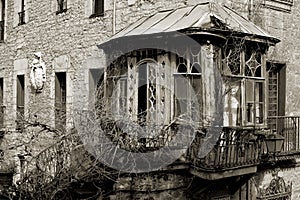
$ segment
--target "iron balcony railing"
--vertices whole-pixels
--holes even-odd
[[[5,25],[4,21],[0,21],[0,42],[4,40],[4,23]]]
[[[259,164],[260,144],[258,139],[253,133],[255,132],[252,130],[242,130],[227,128],[223,128],[218,140],[212,148],[210,152],[203,157],[198,157],[201,153],[197,152],[200,150],[203,143],[202,139],[200,138],[194,142],[194,146],[191,147],[190,154],[190,158],[195,168],[206,170],[221,171],[237,168],[242,168],[242,167],[258,165]]]
[[[300,116],[276,116],[274,117],[269,117],[268,120],[268,125],[270,129],[278,134],[282,135],[284,138],[284,143],[283,148],[281,152],[284,153],[293,153],[299,151],[300,151],[300,129],[299,131],[300,125]]]

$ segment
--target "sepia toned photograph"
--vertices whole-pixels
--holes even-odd
[[[300,83],[300,11],[300,3],[295,0],[93,0],[0,0],[0,200],[300,200]]]

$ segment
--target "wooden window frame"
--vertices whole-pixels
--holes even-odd
[[[263,128],[267,126],[266,117],[267,119],[266,104],[266,100],[268,96],[266,93],[266,65],[265,54],[264,50],[256,51],[253,47],[251,53],[247,61],[246,58],[246,52],[245,47],[239,51],[239,59],[237,63],[239,66],[239,74],[230,74],[230,70],[228,67],[224,67],[224,65],[227,65],[228,58],[223,58],[223,68],[222,66],[223,72],[224,80],[227,81],[231,79],[239,80],[241,83],[241,95],[240,110],[241,118],[239,124],[234,125],[232,126],[253,127],[259,127]],[[246,82],[262,83],[263,84],[261,94],[258,94],[259,96],[261,95],[262,101],[257,103],[255,98],[258,97],[254,91],[253,94],[254,105],[258,104],[263,106],[258,110],[261,110],[262,114],[258,116],[256,114],[256,106],[253,110],[253,120],[249,121],[247,114],[250,114],[247,110],[247,103],[249,103],[249,92],[246,91]],[[259,75],[256,75],[256,71],[252,76],[247,75],[246,67],[251,65],[251,63],[247,63],[251,59],[254,54],[255,58],[257,53],[260,55],[258,58],[260,62],[257,66],[256,70],[260,69]],[[260,120],[257,122],[256,118]],[[230,86],[230,80],[229,83]]]
[[[158,123],[169,124],[171,121],[176,120],[183,122],[183,121],[199,119],[199,127],[202,126],[201,119],[203,116],[203,97],[202,74],[201,69],[197,72],[193,71],[195,62],[191,64],[192,58],[188,59],[189,67],[189,71],[184,73],[176,72],[176,57],[175,53],[168,53],[155,49],[147,49],[133,52],[129,55],[127,55],[127,62],[124,67],[120,67],[121,63],[116,64],[108,67],[104,81],[107,82],[105,89],[105,96],[108,102],[108,109],[117,110],[111,112],[117,119],[116,114],[123,118],[124,118],[124,113],[128,113],[131,119],[140,123]],[[196,91],[202,94],[193,94],[193,101],[188,99],[189,106],[187,109],[187,116],[190,118],[176,116],[176,98],[174,95],[175,86],[174,82],[176,77],[182,77],[186,82],[186,86],[190,86],[190,90],[197,88]],[[141,84],[140,79],[140,67],[143,65],[147,66],[144,77],[145,81]],[[155,102],[157,103],[150,102],[151,94],[155,89]],[[168,62],[173,63],[171,68],[165,68],[164,62]],[[191,106],[196,105],[195,103],[199,103],[199,110],[194,110]],[[150,72],[148,68],[152,64],[152,75],[149,75]],[[140,88],[144,82],[147,88]],[[198,116],[194,119],[191,117],[194,113]],[[186,97],[191,99],[192,92]],[[146,115],[142,117],[141,112],[141,110]],[[139,98],[139,94],[144,90],[144,92]],[[151,108],[153,113],[148,114]],[[165,117],[161,118],[162,112]],[[159,109],[159,114],[155,113]],[[200,47],[197,53],[200,53]],[[152,80],[150,77],[156,77]],[[144,98],[143,105],[141,101]],[[150,107],[150,105],[154,106],[156,108]],[[152,83],[154,87],[151,89]]]
[[[174,97],[174,119],[178,117],[180,118],[179,113],[180,111],[181,116],[184,118],[184,113],[181,113],[180,105],[182,106],[186,101],[186,109],[185,107],[186,113],[191,113],[191,119],[184,119],[186,120],[190,120],[194,121],[197,120],[201,120],[203,113],[203,105],[202,107],[203,102],[202,73],[201,66],[194,67],[194,65],[191,60],[189,53],[189,49],[186,49],[185,52],[186,58],[176,55],[176,70],[173,74],[174,82],[174,92],[178,95],[182,94],[182,91],[177,91],[178,87],[176,83],[176,79],[178,80],[182,79],[180,83],[185,84],[186,91],[185,97]],[[195,84],[194,80],[198,80],[198,84]],[[199,93],[194,93],[197,89]],[[196,104],[192,101],[197,100]],[[196,105],[196,110],[195,108],[193,105]],[[198,125],[201,126],[201,124]],[[199,51],[200,53],[200,48]]]

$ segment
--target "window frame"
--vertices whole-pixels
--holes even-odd
[[[139,114],[139,72],[139,68],[144,64],[148,68],[145,72],[147,75],[145,84],[147,84],[147,89],[144,93],[146,106],[144,110],[148,112],[144,117],[145,121],[151,123],[160,123],[159,126],[163,124],[166,125],[170,123],[182,123],[183,121],[192,120],[191,117],[189,119],[185,118],[184,119],[176,118],[175,113],[175,109],[176,98],[174,94],[175,86],[173,77],[180,76],[186,80],[185,78],[188,77],[188,81],[187,86],[192,87],[193,77],[197,80],[197,85],[201,94],[197,94],[197,99],[199,106],[199,111],[195,112],[199,117],[199,127],[202,126],[203,108],[203,95],[202,72],[198,73],[193,72],[176,73],[176,53],[172,52],[167,52],[157,49],[143,49],[132,52],[124,57],[122,65],[120,60],[115,62],[106,69],[104,83],[105,81],[105,96],[107,107],[107,113],[111,112],[117,120],[119,115],[121,119],[124,119],[124,113],[127,113],[130,119],[140,123],[144,123],[142,118]],[[159,110],[160,112],[149,114],[150,104],[149,99],[151,95],[150,93],[149,78],[149,71],[148,66],[153,65],[153,76],[155,76],[155,97],[155,110]],[[201,52],[200,44],[197,54],[199,60]],[[125,86],[122,88],[120,82],[124,81]],[[191,106],[188,111],[189,116],[192,111]],[[192,60],[192,55],[187,62],[194,64],[189,60]],[[195,68],[191,66],[190,71]],[[120,112],[121,107],[125,109]],[[125,102],[122,107],[121,102]],[[169,63],[165,68],[166,62]],[[121,96],[123,92],[125,96]],[[200,60],[198,62],[200,67]],[[198,99],[199,96],[202,99]],[[159,114],[163,114],[163,117]],[[112,111],[109,110],[111,107]]]
[[[187,89],[186,98],[181,98],[180,97],[181,101],[186,101],[186,113],[192,113],[191,119],[184,119],[187,120],[192,120],[196,119],[201,120],[203,117],[203,104],[204,98],[203,100],[202,70],[200,64],[200,57],[196,58],[191,58],[192,56],[191,49],[187,48],[181,56],[179,52],[176,53],[176,68],[173,74],[174,82],[174,90],[175,94],[179,94],[182,92],[177,91],[176,84],[176,77],[181,77]],[[183,105],[183,102],[178,102],[178,98],[174,96],[173,104],[174,106],[174,114],[173,119],[179,117],[178,112],[179,109],[182,110],[182,109],[178,108],[178,104]],[[201,94],[195,94],[194,81],[194,77],[198,78],[199,84],[197,90],[199,90]],[[193,106],[193,100],[197,100],[196,105],[196,112]],[[195,112],[201,113],[198,117],[193,118]],[[201,51],[201,47],[198,51],[198,55]],[[201,121],[198,126],[202,126]],[[191,61],[195,59],[196,63]],[[193,94],[196,97],[192,97]],[[195,68],[196,72],[194,70]],[[186,67],[184,68],[181,67]]]
[[[234,127],[238,126],[247,127],[258,127],[263,128],[267,127],[267,106],[266,104],[268,95],[266,92],[266,86],[267,82],[266,73],[266,64],[265,53],[266,53],[264,48],[259,48],[255,49],[254,46],[248,45],[250,46],[242,46],[239,50],[239,55],[237,55],[239,58],[237,65],[239,69],[239,73],[235,74],[230,73],[229,65],[228,63],[230,60],[228,55],[227,57],[223,47],[222,51],[222,71],[225,82],[227,81],[230,85],[230,79],[240,80],[241,84],[241,99],[240,106],[241,118],[240,125],[237,124],[235,125],[232,124],[227,126],[229,127],[233,126]],[[262,108],[259,109],[262,111],[262,116],[258,116],[262,120],[257,123],[255,119],[250,122],[247,118],[247,102],[249,102],[248,97],[249,93],[246,89],[246,82],[263,83],[262,90],[262,94],[260,94],[263,101],[259,104],[262,104]],[[249,69],[247,72],[247,66],[251,70],[251,67],[254,55],[256,61],[256,59],[260,59],[256,67],[254,73],[252,70],[252,76],[249,75]],[[258,104],[255,99],[256,97],[255,92],[253,92],[253,96],[254,104]],[[253,117],[256,118],[256,109],[254,108]],[[259,77],[256,74],[256,70],[260,69]],[[251,55],[246,58],[249,48]],[[261,56],[257,57],[257,52]]]

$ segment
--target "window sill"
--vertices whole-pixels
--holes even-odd
[[[18,27],[19,26],[26,24],[25,22],[20,22],[22,23],[18,23]]]
[[[89,19],[90,18],[103,17],[104,15],[104,13],[95,13],[91,15],[90,15]]]
[[[286,12],[291,12],[291,9],[293,5],[293,0],[266,0],[264,4],[265,7],[270,9]]]
[[[56,11],[56,15],[63,14],[61,13],[66,13],[67,11],[67,9],[63,9],[63,10]]]

